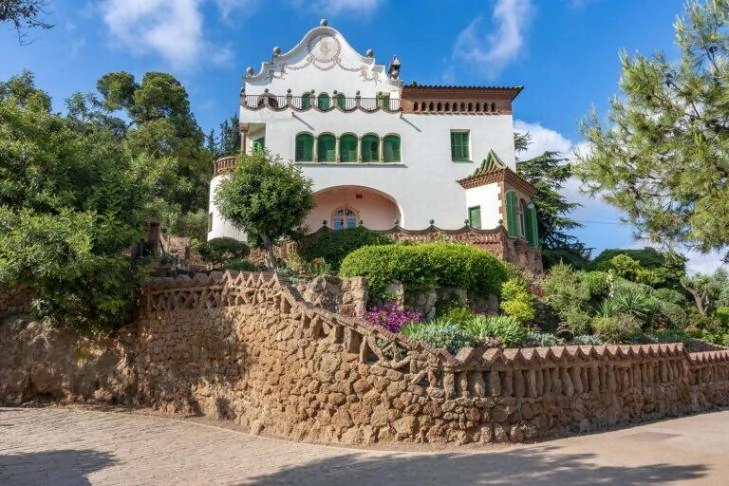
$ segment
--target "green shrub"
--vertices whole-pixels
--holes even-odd
[[[729,307],[720,307],[715,311],[715,315],[721,320],[723,326],[725,327],[729,327]]]
[[[682,306],[686,306],[687,302],[685,295],[678,291],[673,289],[665,288],[660,288],[653,291],[653,296],[662,301]]]
[[[248,245],[233,238],[227,237],[221,237],[212,239],[206,242],[199,242],[195,243],[194,249],[197,250],[203,260],[214,265],[219,265],[229,260],[238,259],[245,259],[250,253],[250,249]]]
[[[443,243],[429,243],[414,245],[376,245],[359,248],[345,257],[340,268],[341,276],[363,276],[367,278],[371,294],[375,296],[381,295],[391,281],[400,281],[408,292],[414,292],[439,286],[461,288],[479,295],[497,294],[505,277],[505,267],[494,257],[485,251],[466,245]]]
[[[447,321],[453,324],[463,327],[463,325],[474,318],[476,316],[468,307],[459,306],[448,308],[440,317],[443,321]]]
[[[339,270],[342,260],[351,252],[362,247],[372,245],[387,245],[393,243],[390,239],[378,232],[361,227],[351,228],[334,231],[330,230],[320,232],[306,238],[301,242],[298,252],[304,261],[310,262],[318,259],[322,259],[329,264],[334,271]]]
[[[526,342],[535,346],[545,347],[550,346],[556,346],[564,344],[564,339],[558,337],[553,334],[549,333],[528,333],[526,340]]]
[[[501,294],[502,300],[500,307],[507,315],[512,317],[523,324],[533,320],[536,315],[536,311],[532,302],[532,298],[524,284],[516,279],[510,279],[503,284],[501,288]]]
[[[248,260],[237,259],[233,259],[225,263],[224,268],[229,270],[233,270],[251,272],[255,272],[260,271],[260,267],[252,262]]]
[[[640,324],[634,316],[629,314],[620,314],[612,316],[597,316],[592,321],[592,326],[596,336],[605,341],[613,343],[617,343],[624,342],[637,336],[641,330]]]
[[[672,326],[679,328],[684,328],[688,323],[688,315],[683,306],[670,302],[664,301],[660,301],[660,315]]]
[[[527,339],[528,329],[512,316],[476,316],[464,325],[464,330],[472,336],[480,340],[491,338],[498,339],[505,346],[516,346],[521,344]]]
[[[432,346],[438,348],[444,348],[450,353],[454,355],[463,347],[469,347],[474,346],[475,341],[471,335],[459,327],[446,321],[432,321],[424,324],[413,323],[406,326],[401,329],[402,333],[412,340],[423,341]]]
[[[573,305],[566,308],[560,313],[562,329],[569,332],[572,336],[576,336],[590,333],[592,329],[591,326],[591,318],[589,314],[576,305]]]
[[[580,272],[580,274],[588,292],[589,292],[590,300],[594,302],[604,298],[608,296],[611,288],[611,277],[609,273],[600,271],[593,271],[591,272]]]
[[[574,344],[583,345],[600,345],[604,343],[596,336],[588,334],[584,334],[582,335],[578,335],[573,338],[571,342]]]

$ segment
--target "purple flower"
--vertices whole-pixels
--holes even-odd
[[[402,327],[412,322],[420,322],[421,316],[418,312],[409,309],[399,310],[395,302],[388,302],[379,307],[372,308],[367,314],[366,318],[371,325],[382,327],[394,333],[399,332]]]

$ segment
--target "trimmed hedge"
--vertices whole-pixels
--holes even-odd
[[[479,295],[485,296],[499,293],[502,284],[506,279],[506,270],[503,264],[491,254],[469,245],[446,243],[428,243],[415,245],[377,245],[362,247],[349,254],[342,262],[340,269],[341,276],[363,276],[367,278],[371,294],[375,296],[381,296],[392,281],[400,281],[407,291],[416,291],[436,287],[447,287],[462,288]]]
[[[338,270],[344,258],[353,251],[364,246],[373,245],[383,245],[392,244],[391,240],[382,234],[363,227],[357,227],[333,231],[333,230],[322,232],[306,238],[300,245],[298,252],[302,259],[309,262],[319,258],[323,259],[327,264],[331,265],[332,270]]]

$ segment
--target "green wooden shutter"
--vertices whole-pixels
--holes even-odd
[[[518,225],[518,218],[517,197],[515,191],[508,191],[505,198],[506,204],[507,230],[509,237],[515,238],[519,236]]]
[[[344,94],[340,93],[336,95],[337,105],[340,109],[346,109],[346,98]]]
[[[352,135],[345,135],[340,138],[340,162],[357,162],[357,138]]]
[[[372,135],[368,135],[362,138],[362,162],[375,162],[379,161],[379,140],[376,136]]]
[[[313,161],[313,136],[306,134],[301,134],[296,136],[295,159],[297,161]]]
[[[472,228],[481,229],[481,210],[480,206],[478,206],[469,208],[469,223]]]
[[[318,97],[317,104],[318,102],[318,108],[321,110],[326,110],[330,108],[331,104],[329,95],[325,93],[321,93]]]
[[[468,140],[469,136],[469,132],[451,132],[451,148],[452,160],[458,161],[461,160],[469,160]]]
[[[526,225],[526,237],[530,245],[535,247],[539,245],[538,231],[538,227],[537,212],[536,208],[534,204],[530,204],[527,208],[527,215],[525,215]]]
[[[383,158],[384,162],[400,162],[401,158],[400,153],[400,137],[392,135],[384,138],[383,143]]]
[[[311,94],[309,93],[304,93],[301,98],[301,108],[303,109],[307,109],[311,108]]]
[[[318,161],[323,162],[332,162],[336,160],[336,138],[332,135],[322,135],[318,137],[317,144],[318,153],[317,155]]]

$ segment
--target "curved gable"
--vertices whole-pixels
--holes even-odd
[[[390,79],[384,65],[376,64],[373,56],[364,56],[357,52],[336,29],[323,25],[309,31],[297,45],[285,53],[276,52],[270,61],[262,63],[258,73],[252,73],[250,67],[244,79],[247,94],[260,94],[266,89],[273,94],[284,95],[289,89],[295,96],[315,88],[317,93],[323,91],[331,94],[335,90],[353,97],[358,90],[362,97],[375,97],[378,92],[390,92],[394,96],[398,95],[402,81]]]

